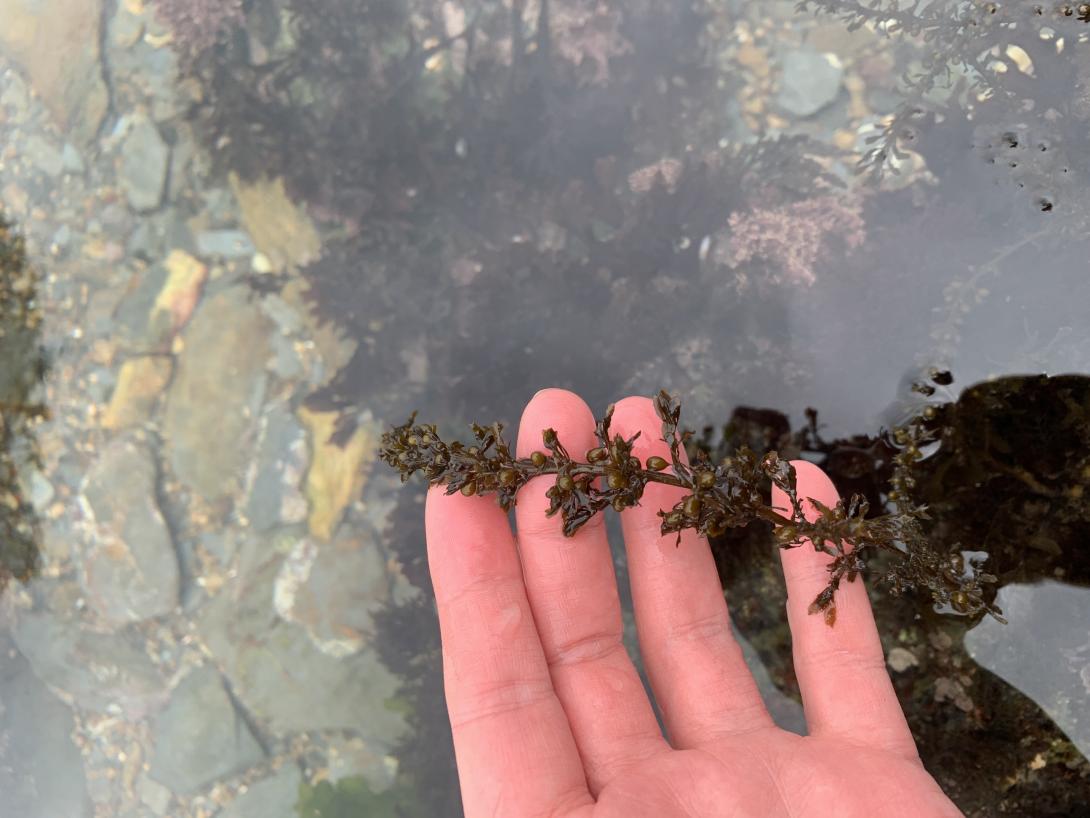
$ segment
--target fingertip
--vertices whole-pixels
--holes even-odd
[[[811,522],[818,518],[819,512],[813,505],[805,500],[813,499],[828,507],[834,506],[840,499],[839,493],[829,476],[817,465],[805,460],[791,460],[791,465],[795,468],[796,482],[796,491],[799,497],[803,499],[803,512],[806,519]],[[772,507],[781,511],[790,511],[790,503],[785,492],[774,484],[772,490]]]
[[[560,442],[566,447],[578,449],[593,446],[595,421],[592,411],[580,396],[569,390],[554,387],[540,390],[527,403],[520,420],[516,445],[517,456],[523,457],[543,447],[541,432],[548,428],[556,429]],[[583,452],[571,451],[572,456],[578,458]]]
[[[614,434],[618,434],[627,439],[640,431],[640,436],[633,445],[633,454],[643,459],[652,455],[662,456],[669,459],[670,446],[661,438],[661,420],[656,413],[653,401],[649,397],[639,396],[629,396],[615,402],[612,420],[612,429]],[[682,448],[681,453],[682,460],[687,462],[686,452]]]

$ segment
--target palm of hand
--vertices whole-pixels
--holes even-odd
[[[569,815],[599,818],[651,818],[713,816],[961,816],[918,761],[844,741],[798,736],[772,727],[766,731],[723,739],[700,749],[677,751],[643,762],[612,779],[599,794],[595,805],[572,811]]]
[[[521,489],[516,509],[517,543],[504,513],[490,497],[448,496],[433,487],[426,502],[428,551],[443,640],[444,676],[466,818],[711,818],[715,816],[961,816],[923,767],[886,672],[881,647],[862,583],[840,587],[836,627],[806,613],[809,602],[825,586],[827,557],[806,546],[781,552],[797,675],[803,694],[809,734],[805,738],[775,728],[735,640],[708,544],[689,528],[676,548],[674,536],[660,537],[657,509],[673,506],[682,490],[656,484],[648,486],[641,505],[621,513],[641,651],[670,740],[663,736],[641,682],[621,640],[621,615],[613,566],[600,514],[571,538],[562,537],[559,519],[545,517],[547,478],[536,478]],[[570,452],[594,447],[592,412],[576,395],[560,390],[543,390],[529,403],[520,424],[519,457],[536,450],[541,428],[553,427]],[[668,451],[665,442],[655,442],[659,423],[649,399],[630,398],[616,404],[613,431],[628,438],[641,431],[634,454],[642,458]],[[810,464],[796,463],[799,493],[833,506],[837,494],[826,476]]]

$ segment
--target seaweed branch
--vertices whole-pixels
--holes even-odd
[[[828,585],[810,604],[810,613],[822,613],[828,625],[836,621],[835,593],[843,580],[853,581],[865,570],[867,557],[881,550],[902,558],[886,575],[895,593],[915,587],[927,589],[935,602],[964,614],[988,613],[1003,622],[1000,609],[984,600],[984,587],[997,579],[966,564],[960,555],[942,556],[929,545],[920,521],[927,518],[926,509],[907,500],[908,470],[930,437],[925,416],[895,431],[898,471],[890,497],[894,512],[868,518],[869,504],[858,494],[831,507],[809,500],[819,515],[812,521],[807,519],[797,490],[795,468],[773,451],[760,456],[745,446],[716,464],[702,451],[693,449],[692,462],[685,462],[681,452],[692,431],[679,432],[680,405],[664,390],[652,399],[661,424],[661,437],[670,446],[670,460],[654,455],[642,462],[631,453],[639,433],[627,439],[610,431],[613,405],[596,424],[597,446],[587,451],[582,461],[572,457],[551,427],[542,431],[542,448],[521,459],[513,456],[499,423],[486,426],[471,424],[476,443],[443,442],[433,424],[417,424],[415,411],[404,424],[384,433],[379,457],[401,473],[402,483],[420,471],[432,485],[446,485],[446,494],[494,495],[505,512],[516,504],[519,489],[533,478],[554,474],[555,482],[547,491],[549,517],[561,513],[564,535],[572,536],[597,513],[609,507],[619,512],[639,504],[647,484],[656,483],[683,488],[688,492],[669,509],[659,509],[662,535],[677,533],[676,547],[680,545],[682,530],[691,528],[708,538],[759,520],[774,523],[774,539],[781,549],[806,545],[831,556]],[[788,497],[789,509],[773,507],[767,497],[768,484],[778,486]]]

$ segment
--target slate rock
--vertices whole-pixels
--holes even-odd
[[[166,451],[178,479],[212,506],[218,507],[241,492],[259,429],[257,420],[267,381],[265,365],[269,355],[269,322],[250,297],[246,288],[236,286],[216,294],[198,309],[184,334],[185,344],[168,395],[163,424]]]
[[[303,627],[280,619],[273,606],[274,585],[284,559],[277,535],[269,534],[249,541],[240,548],[238,573],[201,611],[198,622],[200,634],[229,679],[236,696],[258,720],[278,735],[308,730],[355,730],[379,751],[386,751],[405,733],[404,717],[386,704],[398,692],[398,679],[381,663],[374,651],[368,648],[340,660],[320,651]],[[297,535],[289,528],[283,535],[295,543]]]
[[[81,579],[90,607],[105,621],[116,626],[168,614],[179,602],[179,566],[173,541],[156,499],[156,468],[148,445],[131,436],[122,436],[109,443],[88,473],[82,489],[82,503],[86,518],[84,529],[87,541],[82,561]]]
[[[307,508],[302,486],[307,464],[308,453],[306,432],[295,416],[282,404],[274,404],[262,414],[260,439],[245,513],[254,530],[263,531],[284,523],[296,523],[306,519]]]
[[[304,627],[314,643],[324,653],[339,658],[353,654],[371,642],[374,636],[373,616],[389,598],[391,581],[386,569],[386,557],[377,545],[377,538],[364,536],[345,525],[331,543],[321,544],[312,538],[301,539],[282,563],[275,586],[274,603],[281,617]]]
[[[220,675],[214,668],[203,666],[189,672],[178,684],[172,693],[169,704],[156,717],[153,729],[154,747],[150,760],[150,777],[182,796],[194,793],[222,778],[240,773],[262,760],[264,751],[230,700]]]
[[[26,157],[40,170],[48,176],[53,177],[59,176],[64,169],[64,158],[60,149],[39,135],[34,135],[28,138],[24,151]]]
[[[229,804],[218,814],[217,818],[297,818],[296,804],[299,797],[299,789],[303,779],[299,768],[291,764],[287,764],[270,777],[249,786],[248,790]]]
[[[843,68],[828,55],[811,49],[805,49],[787,53],[782,60],[781,90],[776,100],[778,105],[787,112],[798,117],[807,117],[815,114],[833,102],[839,94]]]
[[[121,147],[122,154],[119,181],[133,210],[143,212],[155,210],[161,205],[165,192],[170,156],[170,148],[164,141],[156,125],[146,115],[133,116]]]
[[[93,141],[108,108],[108,92],[101,69],[98,31],[102,14],[102,0],[5,0],[0,6],[0,55],[8,57],[23,69],[31,84],[41,96],[60,129],[82,144]]]
[[[219,230],[206,230],[198,233],[196,238],[198,253],[202,256],[229,258],[240,258],[252,256],[256,250],[248,234],[240,230],[221,229]]]
[[[87,792],[81,754],[70,738],[74,726],[71,711],[41,684],[26,659],[15,652],[8,638],[0,637],[0,775],[0,815],[24,818],[90,818],[93,811]]]
[[[133,720],[143,718],[158,709],[167,699],[166,682],[143,648],[143,635],[126,632],[103,633],[92,630],[82,623],[63,617],[60,612],[43,611],[21,613],[11,633],[20,652],[30,663],[36,675],[44,682],[69,697],[82,708],[99,712],[120,713]]]

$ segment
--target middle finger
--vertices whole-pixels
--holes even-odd
[[[692,529],[683,529],[678,546],[676,534],[661,535],[658,510],[671,508],[686,492],[682,489],[651,482],[646,486],[640,505],[624,510],[621,515],[641,649],[673,745],[679,748],[695,747],[717,737],[770,727],[774,725],[731,629],[728,610],[708,542]],[[670,449],[661,437],[661,423],[649,398],[629,397],[617,403],[613,419],[614,431],[627,439],[639,431],[632,453],[643,462],[653,454],[670,460]]]
[[[550,506],[544,492],[556,482],[553,475],[534,478],[519,491],[516,515],[519,548],[527,594],[557,694],[567,715],[583,761],[591,793],[595,794],[627,765],[668,749],[640,679],[622,641],[622,621],[615,573],[601,513],[596,515],[570,538],[562,535],[560,514],[547,518],[543,511]],[[559,388],[539,391],[526,407],[520,423],[517,447],[518,457],[529,457],[534,450],[547,453],[542,444],[541,430],[552,427],[574,460],[585,460],[585,452],[596,446],[593,413],[577,395]]]

